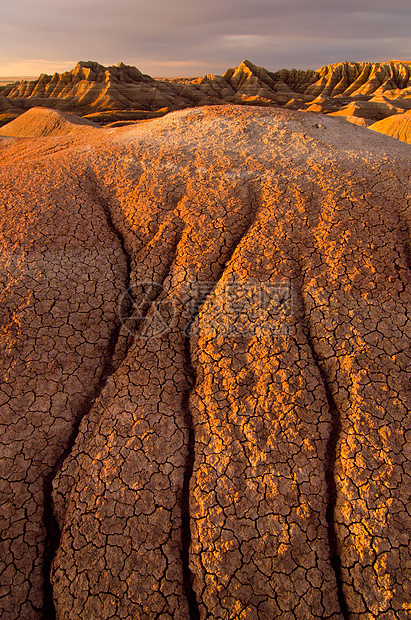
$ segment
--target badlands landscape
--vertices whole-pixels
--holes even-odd
[[[72,72],[8,86],[0,91],[0,105],[6,122],[0,130],[0,345],[2,361],[0,379],[1,468],[0,620],[311,620],[405,620],[411,618],[411,439],[410,146],[406,144],[411,64],[398,62],[381,65],[346,63],[316,72],[268,72],[247,62],[219,77],[156,81],[125,65],[106,69],[95,63],[79,63]],[[390,124],[401,119],[396,141]]]
[[[36,80],[23,80],[0,86],[0,127],[36,105],[75,114],[102,125],[114,125],[162,116],[170,111],[206,105],[253,105],[305,110],[343,117],[350,122],[368,127],[377,122],[383,122],[374,129],[401,139],[409,137],[409,114],[411,110],[411,62],[390,61],[383,63],[364,63],[345,62],[328,65],[316,70],[280,70],[272,72],[245,59],[238,67],[230,68],[221,76],[209,74],[196,78],[154,78],[142,73],[135,67],[120,63],[116,66],[105,67],[96,62],[79,62],[73,70],[60,74],[49,75],[43,74]],[[395,124],[390,123],[386,126],[383,120],[395,114]]]

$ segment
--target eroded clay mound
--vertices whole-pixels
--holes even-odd
[[[0,129],[0,136],[19,137],[30,137],[35,138],[49,136],[61,136],[83,131],[88,128],[99,128],[99,125],[77,116],[73,114],[69,114],[49,108],[34,107],[2,127]]]
[[[407,113],[399,114],[382,120],[373,124],[368,128],[411,144],[411,114]]]
[[[20,587],[9,586],[7,618],[38,618],[43,585],[22,552],[50,571],[57,618],[63,620],[230,618],[234,619],[309,618],[408,619],[411,582],[410,567],[410,300],[408,147],[337,119],[285,111],[228,107],[177,112],[145,125],[96,133],[88,143],[67,141],[60,152],[48,152],[47,141],[25,143],[25,177],[13,167],[21,154],[14,143],[3,145],[5,198],[26,213],[15,218],[15,245],[8,247],[7,316],[16,317],[14,332],[5,319],[4,340],[16,369],[2,384],[4,396],[19,403],[4,410],[5,429],[19,428],[20,435],[10,440],[9,505],[7,573]],[[69,261],[62,281],[49,286],[49,264],[54,265],[29,226],[30,218],[41,218],[33,230],[45,231],[44,244],[55,238],[66,256],[72,243],[108,259],[106,270],[93,271],[86,252],[80,271],[87,273],[87,301],[82,295],[86,286]],[[45,258],[37,277],[19,284],[14,256],[29,244]],[[57,537],[48,513],[42,527],[43,507],[31,479],[53,481],[53,506],[60,533]],[[54,372],[51,362],[59,349],[61,373],[56,383],[30,383],[25,373]],[[73,409],[63,425],[61,410],[49,406],[62,390]],[[39,184],[35,196],[23,188],[35,170]],[[70,174],[51,191],[56,169]],[[45,339],[36,359],[25,347]],[[36,398],[37,426],[30,422],[32,394]],[[72,375],[64,375],[64,362],[71,351]],[[42,296],[55,301],[51,308],[36,305]],[[88,348],[76,347],[69,325]],[[37,323],[20,319],[24,311],[37,315]],[[50,545],[44,556],[41,539],[47,530]],[[19,505],[22,488],[32,495]],[[116,264],[112,247],[123,248]],[[120,268],[127,256],[128,278]],[[82,419],[78,432],[71,430],[77,418]],[[94,366],[82,367],[82,360],[91,358]],[[82,315],[83,327],[77,329],[77,313]],[[95,312],[100,299],[106,312]],[[46,610],[52,598],[46,588]],[[66,445],[66,459],[58,462]]]

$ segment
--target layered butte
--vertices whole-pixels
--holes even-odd
[[[95,128],[33,110],[18,118],[20,137],[0,137],[0,349],[3,362],[0,378],[2,463],[0,524],[1,618],[5,620],[80,620],[297,619],[404,620],[410,617],[411,580],[410,259],[410,219],[409,146],[336,118],[282,109],[212,106],[175,112],[146,123],[114,129]]]
[[[355,123],[367,126],[386,117],[411,109],[411,63],[398,61],[379,63],[342,62],[322,67],[316,71],[288,70],[270,71],[245,60],[237,67],[228,69],[221,77],[210,74],[196,78],[154,79],[142,73],[135,67],[120,63],[116,66],[105,67],[96,62],[79,62],[73,70],[51,76],[43,74],[36,80],[23,80],[0,88],[0,124],[6,123],[29,108],[36,106],[49,107],[87,117],[91,120],[104,124],[160,116],[171,110],[214,104],[231,104],[276,106],[340,115]]]

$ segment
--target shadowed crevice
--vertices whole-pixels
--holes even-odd
[[[43,562],[44,579],[43,590],[43,616],[44,620],[55,620],[56,616],[56,612],[54,604],[51,580],[51,565],[60,541],[60,530],[56,519],[54,515],[52,497],[52,482],[64,459],[71,449],[78,431],[78,423],[70,439],[69,446],[60,459],[51,473],[45,477],[43,485],[43,521],[45,528],[46,535],[45,536]]]
[[[184,342],[185,356],[184,364],[188,383],[188,387],[183,396],[182,401],[182,409],[187,432],[187,438],[188,442],[187,447],[185,468],[181,498],[181,520],[182,524],[181,541],[181,554],[183,577],[183,585],[189,608],[190,620],[199,620],[200,616],[198,603],[195,592],[193,588],[193,575],[189,567],[189,560],[191,540],[190,485],[194,467],[195,455],[195,431],[193,418],[189,404],[190,393],[195,384],[195,372],[191,362],[190,347],[190,337],[186,333]]]
[[[193,335],[192,331],[196,320],[202,308],[222,278],[226,268],[232,259],[236,251],[243,240],[248,234],[256,221],[258,213],[255,197],[250,188],[250,209],[244,226],[240,233],[227,253],[219,274],[214,282],[200,282],[204,286],[203,294],[196,298],[196,303],[184,330],[184,349],[185,357],[184,364],[188,387],[183,396],[181,403],[187,435],[187,447],[185,468],[181,498],[181,519],[182,523],[181,542],[181,556],[183,575],[183,586],[189,608],[190,620],[200,620],[199,604],[193,587],[194,577],[189,565],[191,537],[190,486],[194,468],[195,458],[195,428],[193,416],[190,407],[190,395],[196,384],[196,373],[192,363],[190,343]]]
[[[341,421],[333,399],[325,382],[324,384],[331,417],[331,425],[330,434],[326,446],[325,477],[328,497],[326,513],[327,528],[330,553],[330,562],[336,576],[337,590],[337,594],[341,612],[345,620],[348,620],[349,616],[347,605],[343,589],[343,583],[341,571],[341,561],[338,548],[338,543],[335,525],[335,509],[337,498],[337,491],[335,477],[335,466],[337,455],[337,446],[341,430]]]
[[[53,481],[63,465],[64,462],[71,452],[78,436],[79,428],[82,421],[90,412],[95,402],[99,397],[106,384],[109,377],[114,372],[112,360],[114,355],[119,334],[120,326],[116,326],[112,333],[108,349],[106,355],[106,360],[101,373],[99,382],[94,392],[85,402],[73,426],[71,434],[66,448],[58,460],[50,473],[44,478],[43,495],[44,509],[43,518],[46,534],[45,538],[44,565],[44,591],[43,614],[44,620],[54,620],[56,616],[51,580],[51,568],[53,560],[60,543],[60,530],[54,512],[52,495],[53,491]]]
[[[337,596],[342,616],[345,620],[349,620],[349,613],[343,589],[343,581],[341,571],[341,561],[338,546],[338,540],[335,525],[335,509],[337,498],[337,490],[335,478],[335,468],[337,457],[337,448],[341,430],[341,421],[339,413],[328,385],[328,381],[325,373],[322,368],[311,338],[309,329],[307,326],[306,335],[308,344],[314,361],[319,371],[325,391],[330,414],[330,433],[326,445],[324,471],[327,490],[327,506],[325,515],[327,523],[327,530],[330,553],[330,563],[335,575],[337,590]]]
[[[72,450],[77,438],[81,422],[89,413],[105,386],[109,377],[114,373],[127,354],[127,350],[118,353],[117,348],[121,326],[119,320],[112,330],[110,339],[105,356],[105,360],[97,387],[92,395],[88,397],[76,419],[66,448],[51,471],[44,479],[43,492],[43,521],[45,528],[45,544],[43,561],[44,581],[43,616],[44,620],[54,620],[56,616],[56,611],[53,598],[53,590],[51,580],[51,566],[60,542],[60,529],[54,513],[52,494],[53,490],[53,481]],[[120,242],[121,248],[126,261],[125,291],[129,289],[131,266],[131,260],[126,250],[123,236],[119,230],[114,226],[108,206],[101,201],[96,201],[94,196],[93,201],[98,203],[105,215],[108,227]]]

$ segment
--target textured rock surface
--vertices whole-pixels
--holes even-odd
[[[72,71],[51,76],[42,74],[38,80],[25,80],[0,88],[0,111],[5,110],[9,113],[22,112],[33,106],[51,107],[88,117],[104,124],[121,120],[130,120],[156,114],[160,116],[167,111],[208,104],[237,104],[275,106],[283,106],[293,109],[308,109],[313,111],[367,119],[367,124],[411,108],[411,63],[396,61],[381,63],[360,63],[346,62],[329,65],[315,71],[283,70],[272,72],[245,60],[237,67],[228,69],[221,77],[210,74],[197,78],[154,79],[141,73],[137,68],[120,63],[116,66],[105,67],[96,62],[79,62]]]
[[[2,585],[3,618],[40,619],[44,590],[46,618],[50,617],[49,565],[57,618],[67,620],[230,618],[235,619],[308,618],[409,619],[411,586],[410,559],[410,220],[409,147],[338,119],[297,112],[227,106],[178,112],[142,125],[39,140],[0,138],[3,269],[1,347],[6,361],[1,387],[4,454]],[[51,482],[59,537],[50,515]],[[46,590],[41,575],[45,558]]]
[[[125,259],[118,238],[112,232],[103,208],[95,201],[85,178],[70,175],[70,169],[56,153],[69,147],[60,140],[47,140],[43,148],[22,145],[21,140],[0,142],[1,156],[0,190],[1,198],[0,258],[1,262],[0,314],[1,386],[0,390],[1,460],[0,562],[2,595],[0,617],[26,619],[40,617],[43,604],[43,563],[46,539],[45,512],[50,512],[51,477],[58,462],[70,445],[75,428],[100,386],[105,367],[109,359],[110,342],[118,324],[117,301],[125,286],[127,274]]]
[[[382,120],[372,124],[369,128],[380,133],[382,133],[408,143],[411,143],[411,114],[407,113],[399,114]]]

